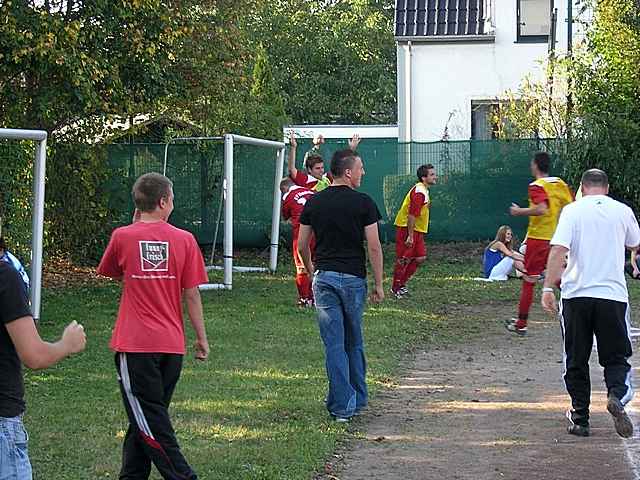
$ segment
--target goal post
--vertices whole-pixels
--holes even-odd
[[[169,145],[182,141],[207,141],[223,144],[221,205],[223,217],[223,266],[207,266],[207,270],[223,270],[223,283],[212,283],[200,285],[200,290],[225,289],[232,289],[233,272],[275,272],[277,268],[280,230],[280,217],[281,203],[280,184],[284,171],[285,151],[286,145],[281,142],[234,134],[226,134],[221,137],[176,137],[168,140],[164,147],[163,172],[167,176],[168,162],[168,151]],[[240,145],[251,146],[274,151],[275,168],[273,186],[269,248],[269,262],[268,267],[236,266],[233,261],[234,235],[234,169],[238,160],[235,154],[235,147]],[[217,235],[214,235],[214,249]],[[219,220],[216,224],[216,234]],[[261,162],[267,159],[261,158]]]
[[[277,268],[280,222],[280,194],[279,185],[283,175],[284,165],[285,143],[232,134],[224,134],[224,186],[225,190],[224,203],[224,222],[223,261],[224,267],[223,284],[207,284],[199,286],[201,290],[214,289],[232,289],[233,265],[233,211],[234,185],[233,181],[234,167],[234,145],[249,145],[259,147],[276,149],[276,166],[275,170],[272,215],[270,243],[269,271],[275,272]],[[267,269],[252,267],[243,267],[242,271],[264,271]]]
[[[30,291],[31,308],[34,319],[40,319],[41,301],[42,274],[43,240],[45,189],[46,157],[47,132],[40,130],[8,129],[0,128],[0,139],[15,140],[24,140],[37,142],[36,147],[34,166],[33,192],[32,229],[30,281],[31,286]]]

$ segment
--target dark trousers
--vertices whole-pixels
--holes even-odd
[[[593,345],[593,337],[595,333],[600,366],[604,366],[604,377],[609,395],[617,397],[624,404],[630,400],[633,393],[630,380],[630,365],[627,360],[632,355],[632,351],[628,328],[628,303],[589,297],[581,297],[569,299],[563,299],[561,305],[561,317],[564,346],[566,371],[564,377],[567,390],[572,399],[573,417],[576,423],[588,424],[591,389],[589,370],[589,360]]]
[[[174,354],[136,353],[116,353],[115,360],[122,397],[129,420],[129,426],[124,440],[122,464],[119,480],[147,480],[151,471],[151,464],[155,465],[164,479],[171,480],[192,480],[198,478],[181,453],[169,416],[168,410],[173,392],[180,376],[183,355]]]

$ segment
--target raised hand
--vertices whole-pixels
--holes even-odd
[[[361,136],[360,138],[359,134],[354,134],[350,140],[349,143],[349,148],[354,151],[356,150],[358,146],[361,141]]]
[[[315,147],[319,147],[320,145],[324,143],[324,137],[321,135],[323,134],[319,134],[313,137],[313,144]]]

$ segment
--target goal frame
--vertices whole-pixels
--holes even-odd
[[[17,140],[23,140],[37,142],[35,155],[34,168],[32,210],[32,232],[30,276],[30,299],[33,318],[38,321],[40,317],[41,309],[42,271],[43,241],[44,210],[45,192],[46,158],[47,132],[42,130],[16,129],[0,128],[0,139]]]
[[[168,140],[165,146],[165,152],[163,164],[163,172],[166,176],[168,146],[175,141],[222,141],[224,146],[223,177],[224,234],[223,239],[223,266],[207,266],[207,271],[223,269],[223,283],[209,283],[200,285],[199,290],[218,290],[222,289],[231,290],[233,285],[233,272],[275,272],[277,268],[280,230],[281,200],[280,185],[284,172],[285,151],[286,145],[281,142],[234,134],[226,134],[221,137],[178,137]],[[276,150],[275,161],[275,169],[271,229],[269,267],[237,266],[233,265],[233,250],[234,174],[234,145],[248,145]]]

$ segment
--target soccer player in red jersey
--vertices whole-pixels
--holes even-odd
[[[296,185],[308,188],[317,192],[322,190],[329,186],[332,182],[332,175],[324,173],[324,161],[319,152],[319,147],[325,141],[321,134],[313,138],[314,147],[310,151],[306,153],[304,161],[305,167],[305,171],[301,171],[296,168],[295,162],[297,143],[293,129],[290,133],[290,147],[288,159],[288,171],[290,177]],[[354,134],[349,142],[349,149],[355,151],[361,140],[359,135]]]
[[[531,172],[535,179],[528,187],[529,207],[525,208],[513,203],[509,209],[512,216],[529,216],[529,222],[526,241],[527,248],[525,252],[524,263],[526,274],[523,278],[523,282],[518,310],[518,318],[507,321],[506,328],[510,331],[522,336],[527,334],[527,324],[530,307],[532,303],[535,285],[546,266],[550,248],[550,241],[554,234],[560,214],[565,205],[573,202],[573,195],[568,186],[561,178],[549,176],[550,158],[546,152],[537,152],[531,162]]]
[[[284,178],[280,184],[280,188],[282,195],[282,207],[281,212],[284,219],[290,221],[292,225],[293,249],[292,253],[294,262],[296,267],[296,284],[298,292],[298,306],[313,306],[313,297],[310,272],[307,272],[301,257],[298,251],[298,237],[300,222],[300,216],[307,201],[315,192],[308,188],[296,185],[291,178]],[[311,245],[312,254],[313,256],[314,243],[312,238]]]
[[[184,299],[191,323],[196,335],[195,356],[197,360],[206,360],[209,350],[198,286],[208,280],[200,250],[193,235],[169,224],[167,220],[173,209],[173,193],[171,181],[159,173],[149,173],[137,178],[132,191],[137,212],[133,224],[115,229],[98,268],[98,274],[123,281],[122,297],[110,345],[115,354],[116,369],[129,425],[124,441],[120,478],[149,478],[152,462],[163,478],[196,480],[197,476],[181,453],[169,415],[171,398],[180,375],[185,348],[185,337],[182,312],[182,303]]]
[[[431,202],[428,189],[437,182],[437,177],[433,164],[421,165],[417,170],[418,181],[410,190],[405,197],[394,223],[396,227],[396,260],[393,277],[392,294],[397,298],[401,298],[409,293],[406,286],[408,281],[418,268],[426,259],[426,246],[424,240],[424,236],[428,231]]]

